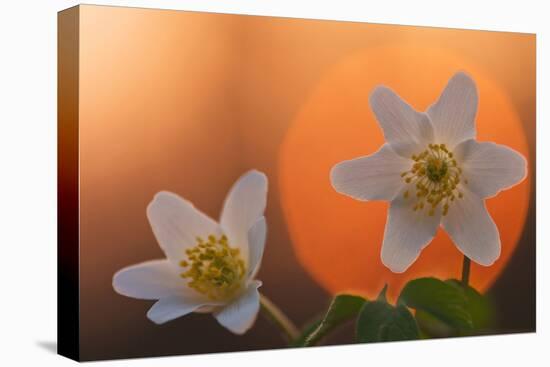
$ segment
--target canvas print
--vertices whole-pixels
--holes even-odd
[[[59,352],[77,361],[400,341],[527,332],[535,332],[535,35],[530,34],[101,6],[83,5],[59,12],[59,218]]]

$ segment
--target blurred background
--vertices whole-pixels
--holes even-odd
[[[455,71],[464,69],[474,77],[480,89],[479,138],[510,146],[526,155],[530,167],[528,180],[487,202],[501,233],[504,254],[492,268],[472,267],[472,285],[489,293],[497,308],[495,332],[526,332],[535,330],[535,35],[386,25],[109,7],[81,6],[80,21],[80,255],[81,358],[102,359],[276,348],[285,346],[276,329],[260,316],[255,326],[244,336],[234,336],[208,315],[194,314],[157,327],[144,316],[153,302],[127,298],[114,293],[111,276],[122,267],[163,256],[145,216],[145,208],[158,190],[170,190],[186,198],[210,216],[218,218],[226,191],[243,172],[254,167],[266,173],[270,180],[267,214],[269,233],[260,278],[264,284],[261,290],[301,326],[326,308],[333,293],[351,290],[372,297],[386,282],[395,296],[405,280],[419,276],[459,277],[461,257],[443,232],[425,251],[417,263],[401,277],[392,274],[380,265],[379,254],[386,207],[384,203],[357,203],[331,191],[327,171],[338,161],[372,153],[383,139],[368,106],[368,94],[377,83],[390,86],[421,111],[435,99]],[[351,329],[333,335],[328,344],[351,342]]]

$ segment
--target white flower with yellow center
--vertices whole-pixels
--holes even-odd
[[[526,175],[526,162],[523,156],[510,148],[489,142],[476,142],[475,121],[478,102],[478,95],[474,81],[462,71],[453,76],[437,101],[424,113],[416,111],[389,88],[382,86],[376,88],[370,98],[370,104],[383,132],[386,142],[375,154],[339,163],[331,170],[331,182],[336,191],[362,201],[383,200],[391,202],[387,219],[381,253],[382,262],[393,272],[404,272],[416,259],[423,248],[429,244],[441,224],[461,252],[470,259],[482,265],[488,266],[495,262],[500,255],[501,247],[498,229],[487,211],[484,200],[522,181]]]
[[[219,323],[234,333],[242,334],[252,326],[259,310],[260,296],[258,290],[262,283],[254,279],[258,271],[263,253],[266,235],[266,222],[264,216],[267,192],[267,177],[258,171],[250,171],[236,182],[226,197],[219,224],[198,210],[189,202],[172,193],[159,192],[147,208],[147,216],[159,245],[166,255],[166,259],[148,261],[122,269],[113,276],[113,287],[119,293],[132,298],[158,300],[146,314],[155,323],[161,324],[193,312],[212,312]]]

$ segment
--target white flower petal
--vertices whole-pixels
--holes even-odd
[[[467,187],[481,198],[485,198],[495,196],[501,190],[509,188],[523,180],[526,176],[526,160],[521,154],[505,146],[489,142],[478,142],[474,140],[468,140],[459,144],[454,151],[456,158],[460,163],[461,168],[463,169],[463,177],[468,180]]]
[[[261,217],[251,228],[248,233],[249,255],[248,270],[247,279],[253,279],[256,275],[260,267],[260,264],[263,256],[267,231],[267,227],[265,217]]]
[[[240,177],[231,189],[226,198],[222,212],[220,222],[223,229],[229,239],[230,246],[240,248],[246,260],[248,251],[248,231],[252,226],[263,214],[266,206],[267,196],[267,177],[262,173],[256,170],[252,170]]]
[[[215,317],[220,324],[232,332],[239,335],[244,334],[247,330],[251,328],[255,321],[260,307],[260,296],[258,290],[262,283],[258,281],[252,281],[248,286],[241,296],[226,306],[220,311],[214,314]]]
[[[187,299],[180,295],[174,295],[160,299],[148,310],[147,316],[150,320],[158,324],[162,324],[193,312],[197,310],[207,303],[202,303],[192,300]]]
[[[115,291],[124,296],[142,299],[159,299],[176,294],[192,293],[186,285],[186,281],[178,275],[173,265],[167,259],[161,260],[153,260],[130,266],[120,270],[113,276],[113,287]]]
[[[418,153],[425,149],[428,144],[433,142],[433,129],[428,117],[425,113],[416,111],[389,88],[381,86],[375,89],[370,97],[370,105],[383,131],[386,140],[395,152],[406,158],[410,158],[414,154]]]
[[[426,208],[420,211],[414,211],[412,208],[414,201],[410,199],[405,199],[400,194],[396,199],[391,202],[383,240],[381,256],[383,264],[393,272],[398,273],[404,272],[418,257],[422,249],[427,246],[434,236],[440,223],[441,214],[440,210],[436,210],[433,216],[429,216]]]
[[[459,143],[467,139],[475,138],[476,134],[475,127],[475,121],[478,103],[478,95],[475,83],[466,73],[459,72],[451,78],[437,101],[429,108],[427,112],[433,125],[435,142],[439,144],[443,143],[452,149]]]
[[[501,249],[500,239],[498,230],[494,222],[487,211],[484,201],[470,190],[463,189],[463,198],[455,200],[449,208],[448,214],[442,218],[442,225],[461,252],[473,261],[484,266],[488,266],[494,263],[500,255]]]
[[[401,176],[401,173],[410,169],[412,164],[410,159],[406,159],[398,155],[392,150],[388,144],[384,144],[375,154],[337,163],[332,169],[330,174],[333,187],[338,192],[349,196],[358,200],[384,200],[391,201],[402,188],[405,184]]]
[[[196,237],[199,236],[205,238],[211,235],[220,236],[221,232],[220,226],[214,221],[206,215],[194,207],[191,203],[172,193],[166,192],[159,192],[147,208],[147,216],[155,236],[160,246],[163,250],[170,261],[171,261],[177,266],[179,262],[185,258],[185,249],[196,245]]]

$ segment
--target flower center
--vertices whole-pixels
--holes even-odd
[[[207,296],[213,300],[217,300],[226,299],[232,296],[240,289],[245,272],[245,264],[238,248],[233,248],[229,246],[227,237],[224,235],[218,238],[211,234],[205,241],[200,237],[196,237],[197,245],[186,250],[187,260],[180,261],[180,266],[186,270],[179,275],[185,279],[189,279],[188,286]]]
[[[462,170],[457,164],[452,152],[448,150],[445,144],[429,144],[428,148],[419,154],[411,157],[414,162],[410,170],[402,173],[401,176],[404,180],[406,184],[413,186],[413,189],[407,189],[404,193],[404,198],[407,199],[414,193],[414,198],[415,202],[413,208],[414,211],[426,209],[428,215],[433,216],[437,207],[442,206],[442,215],[447,215],[450,204],[457,198],[462,199],[463,193],[457,188],[461,182],[467,185],[467,180],[462,177]]]

